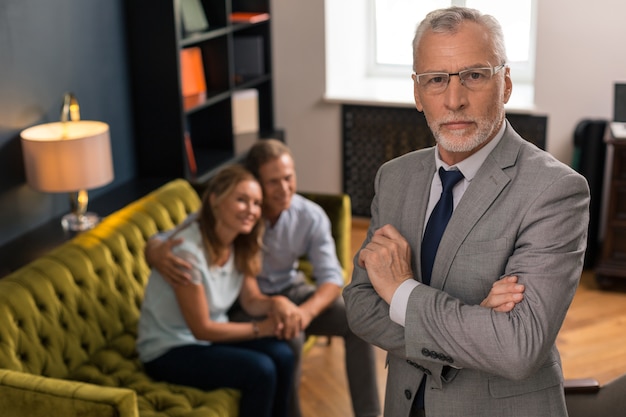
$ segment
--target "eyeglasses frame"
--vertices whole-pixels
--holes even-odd
[[[434,72],[430,72],[417,74],[416,72],[412,72],[412,77],[414,81],[418,84],[420,84],[419,77],[425,75],[444,75],[448,77],[448,81],[445,88],[438,94],[442,93],[446,91],[449,85],[452,76],[458,76],[461,84],[467,88],[464,83],[461,74],[478,70],[491,70],[490,80],[495,75],[502,69],[508,65],[505,63],[503,63],[494,67],[489,66],[487,67],[477,67],[465,69],[460,71],[456,73]]]

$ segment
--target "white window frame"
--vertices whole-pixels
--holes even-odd
[[[373,76],[404,76],[408,70],[413,71],[407,66],[384,64],[377,63],[376,58],[376,25],[375,4],[376,0],[368,0],[367,12],[369,29],[367,31],[368,36],[367,40],[368,44],[367,52],[367,73]],[[532,84],[534,80],[534,70],[536,47],[536,0],[531,0],[531,10],[529,34],[530,35],[528,56],[528,60],[522,63],[518,62],[507,62],[508,66],[511,67],[512,78],[515,83]],[[450,0],[450,5],[461,6],[465,6],[467,0]]]
[[[375,68],[371,65],[373,61],[372,48],[375,43],[373,36],[374,29],[373,14],[374,0],[326,0],[325,5],[326,65],[326,86],[325,99],[331,102],[365,104],[386,104],[400,106],[414,106],[412,82],[410,76],[412,69],[403,67]],[[514,85],[513,94],[507,107],[512,109],[527,110],[534,110],[534,68],[537,0],[532,0],[532,17],[530,63],[526,70],[511,63],[511,72]],[[410,49],[411,39],[405,41]]]

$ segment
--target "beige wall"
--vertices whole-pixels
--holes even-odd
[[[548,115],[547,149],[563,162],[570,163],[572,155],[572,136],[576,123],[583,118],[612,118],[613,81],[626,81],[626,21],[626,4],[618,0],[595,0],[592,12],[573,5],[570,0],[538,1],[537,59],[535,100],[537,113]],[[276,80],[276,124],[285,129],[287,142],[293,150],[297,165],[299,190],[323,192],[338,192],[342,191],[341,132],[341,117],[339,104],[324,102],[325,74],[324,1],[291,1],[274,0],[272,5],[273,17],[273,61]]]
[[[573,148],[572,135],[577,122],[583,118],[596,118],[611,119],[613,115],[613,85],[615,81],[626,82],[626,3],[619,0],[598,0],[588,3],[594,10],[587,10],[568,0],[539,1],[535,102],[538,110],[548,115],[548,151],[564,162],[571,162]]]

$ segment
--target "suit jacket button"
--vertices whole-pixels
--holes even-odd
[[[424,356],[429,357],[431,356],[431,352],[427,348],[423,348],[422,351],[421,351]]]
[[[412,397],[412,394],[410,390],[409,391],[408,389],[404,391],[405,396],[409,401]]]

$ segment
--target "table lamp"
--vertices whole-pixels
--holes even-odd
[[[95,213],[87,212],[88,198],[87,190],[103,186],[111,182],[114,177],[108,124],[97,121],[80,121],[78,104],[73,94],[67,93],[64,98],[64,103],[60,122],[37,125],[20,132],[27,181],[30,186],[39,191],[54,193],[66,192],[70,195],[71,212],[62,218],[62,224],[65,230],[80,231],[92,228],[99,222],[99,218]]]

